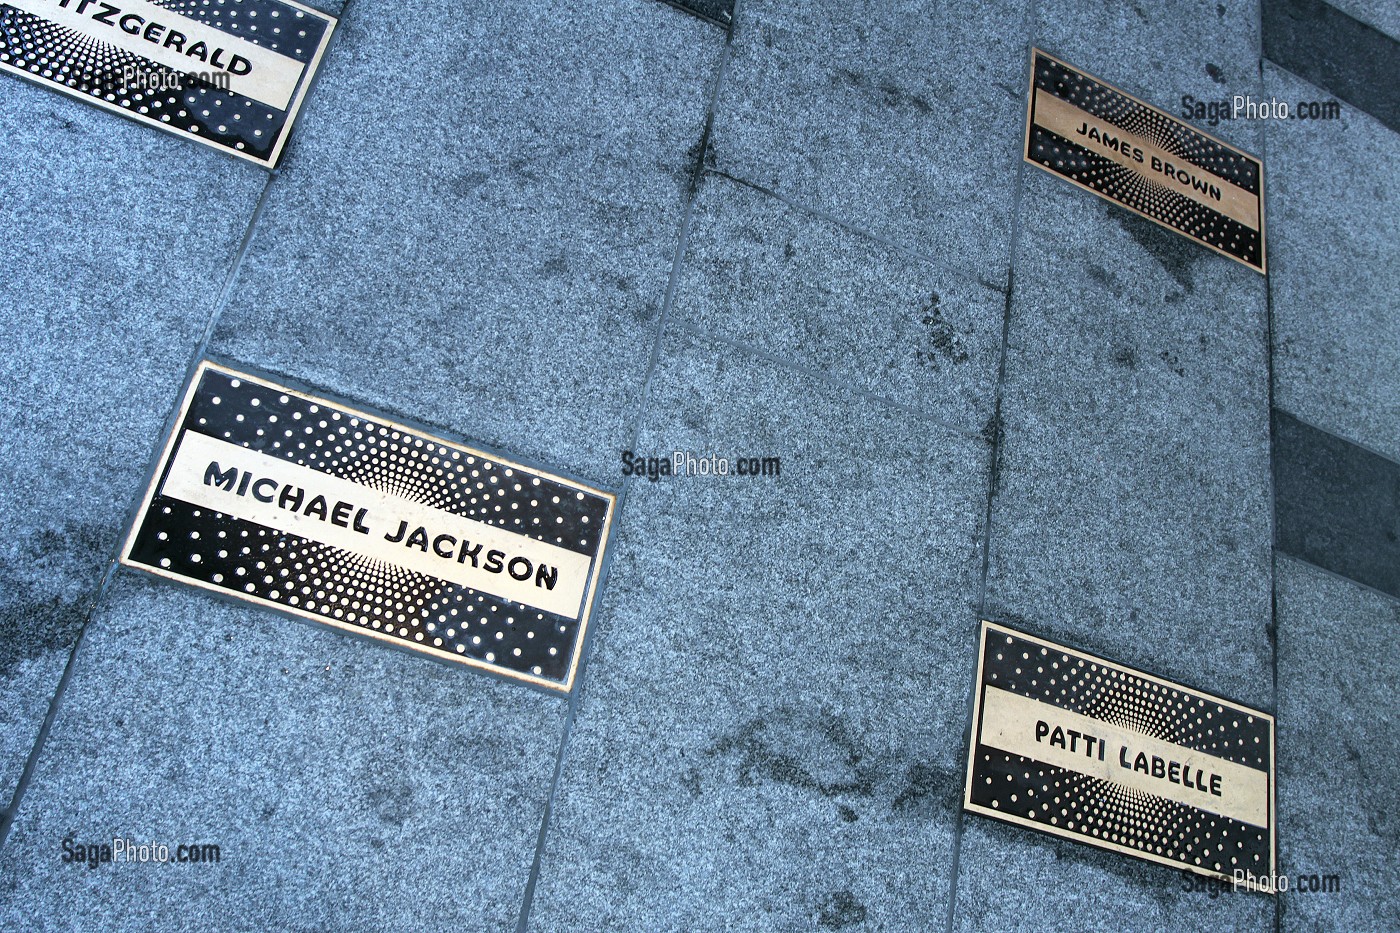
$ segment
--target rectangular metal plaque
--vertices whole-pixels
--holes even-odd
[[[1275,876],[1274,723],[1272,716],[1067,647],[983,621],[964,805],[970,811],[1207,876],[1233,880],[1236,872],[1249,872],[1258,890],[1272,891]]]
[[[0,2],[0,68],[142,122],[198,141],[268,167],[275,165],[337,19],[289,0],[23,0]]]
[[[616,503],[613,494],[247,374],[205,361],[188,386],[175,425],[123,549],[124,564],[420,651],[565,692],[572,688]]]
[[[1035,48],[1032,59],[1024,158],[1029,162],[1265,274],[1266,270],[1263,180],[1261,161]]]

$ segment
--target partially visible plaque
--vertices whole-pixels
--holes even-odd
[[[1253,890],[1275,890],[1274,719],[1270,715],[1068,647],[985,621],[982,630],[964,806],[969,811],[1228,882],[1252,878]]]
[[[1029,162],[1265,274],[1266,270],[1262,163],[1258,159],[1037,49],[1033,50],[1024,157]]]
[[[156,574],[432,655],[564,692],[572,689],[616,503],[612,493],[255,376],[205,361],[185,392],[179,415],[125,545],[122,562]]]
[[[0,68],[107,109],[269,167],[275,166],[337,19],[290,0],[5,0],[0,3]]]

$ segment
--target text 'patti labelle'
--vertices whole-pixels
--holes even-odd
[[[1139,751],[1130,761],[1130,748],[1122,744],[1118,751],[1118,764],[1123,768],[1216,796],[1222,796],[1221,775],[1213,773],[1207,774],[1202,768]],[[1038,720],[1035,729],[1036,741],[1077,753],[1081,744],[1086,757],[1105,761],[1106,743],[1102,738],[1076,730],[1053,726],[1042,720]]]

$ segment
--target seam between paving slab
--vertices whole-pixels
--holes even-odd
[[[705,160],[721,90],[729,66],[734,30],[731,21],[716,69],[706,108],[705,118],[693,169],[685,193],[686,200],[662,306],[635,417],[629,432],[630,444],[634,449],[648,408],[648,403],[683,266],[694,206],[705,171]],[[567,711],[531,866],[522,897],[515,933],[527,933],[532,906],[542,868],[542,862],[572,730],[587,681],[587,661],[600,625],[593,624],[579,648],[580,665],[574,688],[568,696]],[[634,478],[629,476],[624,481],[616,503],[615,520],[620,522]],[[733,21],[739,18],[740,1],[734,0]],[[600,592],[606,580],[606,567],[598,587]],[[610,563],[615,550],[604,559]]]
[[[710,168],[705,173],[717,176],[777,200],[799,213],[828,222],[848,232],[878,243],[911,259],[931,265],[942,272],[962,278],[968,278],[966,271],[957,269],[933,256],[922,253],[893,239],[844,220],[822,209],[805,203],[785,194],[719,168]],[[1003,287],[978,279],[978,283],[998,291]]]
[[[139,508],[141,494],[157,466],[161,451],[157,443],[142,475],[133,503],[125,510],[116,552],[110,556],[74,641],[40,727],[17,782],[9,805],[0,817],[0,848],[6,842],[66,692],[89,626],[103,602],[119,564],[119,555],[125,543],[126,532]],[[187,366],[181,385],[186,384],[205,353],[210,339],[237,277],[277,172],[269,172],[229,266],[224,283],[210,313],[193,358]],[[181,400],[176,392],[171,409],[162,423],[162,437],[169,433],[178,414]]]
[[[1015,264],[1021,230],[1020,203],[1024,187],[1025,161],[1021,160],[1017,167],[1012,202],[1012,229],[1008,254],[1008,264],[997,380],[994,389],[987,481],[987,496],[982,525],[982,548],[978,600],[979,617],[985,619],[987,615],[987,584],[990,561],[990,546],[994,505],[999,483],[999,461],[1001,456],[1003,435],[1002,406],[1007,364],[1014,285]],[[965,817],[962,801],[964,789],[959,791],[954,820],[945,929],[950,933],[954,928],[957,906],[961,848]],[[960,750],[968,748],[971,739],[972,715],[976,684],[969,684],[963,713],[964,727]]]
[[[1268,474],[1270,606],[1267,636],[1270,650],[1272,712],[1274,716],[1275,759],[1272,763],[1274,771],[1274,857],[1277,861],[1280,844],[1277,814],[1278,779],[1276,754],[1279,723],[1278,631],[1277,578],[1278,551],[1276,546],[1277,532],[1277,504],[1276,500],[1277,472],[1274,436],[1274,404],[1275,386],[1274,339],[1275,335],[1272,278],[1265,274],[1264,281],[1265,302],[1267,399],[1268,405]],[[1258,35],[1259,47],[1258,76],[1260,89],[1264,84],[1264,13],[1262,1],[1258,8]],[[1282,897],[1274,897],[1273,933],[1280,933],[1283,919]],[[1267,166],[1268,126],[1260,128],[1259,143],[1260,164]],[[1268,206],[1267,201],[1263,206],[1267,216]],[[1266,190],[1263,195],[1267,200],[1268,194]],[[1267,265],[1267,253],[1263,259]]]
[[[999,460],[1001,456],[1003,435],[1002,406],[1008,356],[1015,269],[1021,230],[1021,201],[1024,188],[1026,160],[1018,157],[1011,206],[1011,234],[1008,247],[1003,320],[997,379],[994,387],[986,503],[983,519],[981,564],[979,577],[978,612],[980,619],[986,619],[987,593],[994,503],[999,483]],[[954,815],[945,924],[946,933],[953,933],[957,913],[961,849],[966,816],[962,803],[966,788],[959,788]],[[1026,58],[1036,45],[1039,12],[1036,0],[1029,0],[1025,9],[1022,28]],[[971,741],[972,715],[976,685],[969,682],[963,713],[964,726],[959,756]]]

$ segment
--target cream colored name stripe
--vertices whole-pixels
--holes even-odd
[[[160,492],[165,496],[517,602],[572,619],[579,618],[592,562],[581,554],[215,438],[186,431]],[[318,509],[312,502],[319,496],[323,501]]]
[[[1264,772],[987,685],[983,702],[980,742],[1000,750],[1141,791],[1262,828],[1269,826],[1268,775]]]
[[[113,4],[90,0],[4,0],[6,4],[182,73],[226,72],[231,91],[281,110],[286,110],[305,66],[293,59],[144,0],[117,0]]]
[[[1258,197],[1217,175],[1155,145],[1145,138],[1117,127],[1040,88],[1035,88],[1034,124],[1132,170],[1153,183],[1182,195],[1255,231],[1259,229],[1259,208]],[[1126,143],[1130,149],[1129,153],[1088,138],[1081,128],[1096,129],[1101,140],[1104,134]],[[1208,187],[1204,192],[1190,183],[1180,183],[1181,173]],[[1211,185],[1220,195],[1218,200],[1208,191]],[[1142,156],[1141,162],[1130,151],[1135,147]],[[1171,167],[1172,175],[1166,174],[1165,167]]]

